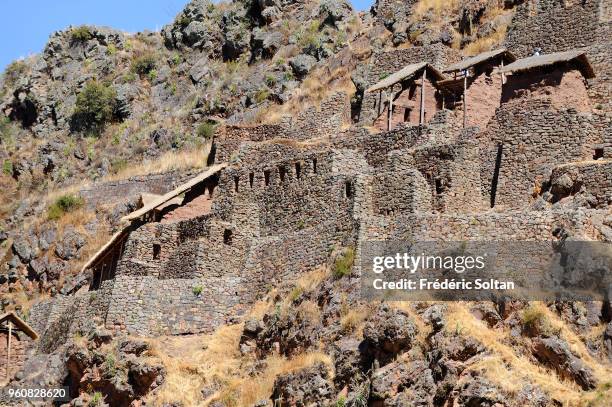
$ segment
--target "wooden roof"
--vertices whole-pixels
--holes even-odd
[[[583,74],[587,78],[593,78],[595,75],[593,68],[591,65],[585,52],[581,50],[571,50],[569,51],[533,56],[517,60],[513,63],[508,65],[503,68],[499,69],[499,73],[523,72],[535,69],[562,63],[575,62]]]
[[[182,204],[182,199],[175,199],[181,194],[187,191],[201,182],[214,175],[227,166],[227,164],[223,163],[208,168],[207,170],[171,191],[162,196],[151,194],[141,194],[141,200],[143,203],[143,207],[125,216],[120,220],[123,222],[132,221],[153,210],[172,204]],[[82,267],[80,271],[84,271],[95,264],[98,260],[103,258],[110,249],[127,234],[131,231],[133,225],[129,224],[112,236],[107,243],[102,246]]]
[[[405,67],[391,75],[383,79],[366,90],[366,92],[372,92],[384,89],[392,86],[399,82],[409,78],[420,71],[425,68],[434,76],[436,80],[440,80],[445,79],[444,75],[431,65],[425,62],[414,64],[412,64]]]
[[[39,335],[24,321],[13,312],[8,312],[0,316],[0,324],[2,324],[9,321],[13,323],[19,330],[23,332],[27,335],[34,340],[38,339]]]
[[[512,62],[516,61],[517,57],[506,49],[506,48],[502,48],[496,50],[485,52],[472,57],[468,58],[449,66],[442,71],[445,72],[456,72],[464,70],[498,57],[501,56]]]
[[[189,190],[199,183],[216,174],[226,167],[227,163],[222,163],[208,168],[208,169],[186,183],[181,185],[174,190],[169,192],[162,196],[153,200],[138,210],[131,213],[123,217],[121,221],[131,221],[140,217],[152,210],[162,205],[183,193]]]
[[[131,229],[131,225],[128,225],[118,232],[113,235],[109,241],[102,246],[82,267],[81,270],[82,272],[86,270],[90,267],[94,265],[97,261],[105,256],[107,251],[113,247],[116,242],[121,240]]]

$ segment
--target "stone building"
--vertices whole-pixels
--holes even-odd
[[[519,60],[500,69],[499,74],[508,75],[507,79],[502,88],[502,103],[507,103],[520,98],[528,98],[532,99],[542,97],[550,99],[555,107],[562,108],[573,108],[581,112],[590,112],[592,108],[592,103],[589,97],[587,81],[595,76],[593,69],[584,51],[578,50],[573,50],[557,53],[533,56]]]
[[[515,61],[517,57],[503,48],[477,55],[446,67],[443,72],[453,77],[437,83],[442,89],[445,107],[459,111],[463,117],[464,127],[475,126],[484,129],[491,117],[495,114],[495,110],[500,106],[501,100],[502,87],[505,77],[497,73],[496,69]]]
[[[382,131],[389,131],[403,123],[414,125],[422,125],[428,122],[442,107],[442,100],[437,83],[445,78],[437,69],[427,63],[423,62],[409,65],[380,81],[367,89],[365,93],[377,94],[377,99],[375,107],[377,111],[377,116],[372,125]]]
[[[601,239],[603,219],[610,211],[610,120],[605,115],[581,112],[537,88],[514,88],[516,95],[500,106],[484,105],[491,119],[464,128],[452,110],[442,109],[442,74],[432,65],[425,62],[410,65],[373,87],[369,82],[361,112],[375,122],[370,103],[378,96],[381,110],[378,133],[366,127],[345,127],[346,100],[335,96],[321,110],[287,124],[221,127],[215,137],[210,167],[167,193],[148,197],[141,208],[123,218],[126,224],[83,268],[91,274],[89,287],[36,304],[30,313],[34,328],[41,332],[40,352],[50,352],[76,332],[87,332],[97,324],[116,331],[142,336],[192,334],[211,331],[223,324],[240,319],[250,306],[276,284],[327,263],[335,249],[353,246],[358,260],[362,242],[415,237],[426,240],[548,240],[559,227],[585,239]],[[504,75],[519,80],[526,64],[511,66],[507,52],[497,52],[464,62],[484,83],[471,82],[475,93],[494,72],[489,68],[504,65]],[[588,75],[581,56],[553,62],[554,69],[537,65],[543,76],[558,69]],[[323,116],[333,118],[323,125],[325,135],[308,129]],[[384,111],[388,94],[392,97],[391,109]],[[415,50],[400,50],[407,59]],[[503,91],[496,88],[498,105]],[[392,129],[387,130],[390,112]]]

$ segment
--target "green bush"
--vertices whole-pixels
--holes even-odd
[[[207,122],[199,125],[196,130],[196,133],[198,137],[206,139],[210,139],[215,133],[215,125],[212,123]]]
[[[145,54],[136,58],[132,62],[131,70],[139,75],[147,75],[156,68],[156,57],[152,54]]]
[[[13,171],[13,165],[11,161],[9,160],[4,160],[2,168],[3,173],[7,175],[12,175]]]
[[[91,32],[89,27],[84,25],[81,26],[73,28],[70,32],[71,40],[74,42],[85,42],[90,40],[93,38],[93,34]]]
[[[102,366],[103,373],[106,378],[112,378],[116,376],[117,374],[118,369],[117,362],[115,357],[112,353],[108,353],[105,358],[104,362]]]
[[[344,250],[342,254],[335,259],[333,266],[332,271],[334,278],[339,279],[350,274],[354,263],[355,256],[355,252],[353,248],[349,247]]]
[[[72,119],[72,124],[73,130],[92,130],[97,134],[104,128],[105,124],[113,120],[117,104],[116,99],[117,94],[114,88],[94,80],[87,83],[83,89],[77,96],[75,108]]]
[[[265,81],[268,86],[271,87],[275,86],[276,82],[276,78],[274,76],[270,75],[268,75],[267,77],[266,75]]]
[[[109,44],[106,51],[107,55],[111,55],[111,56],[116,54],[117,52],[117,47],[113,44]]]
[[[197,285],[192,288],[193,295],[194,294],[196,296],[200,296],[203,290],[203,287],[201,285]]]
[[[255,95],[255,102],[259,104],[267,100],[270,95],[270,91],[267,89],[260,89]]]
[[[97,407],[101,405],[104,401],[104,397],[101,392],[95,392],[92,396],[88,404],[89,407]]]
[[[47,212],[49,220],[56,220],[61,218],[65,214],[73,211],[83,206],[84,202],[83,198],[71,194],[67,194],[57,198],[55,202],[49,207]]]

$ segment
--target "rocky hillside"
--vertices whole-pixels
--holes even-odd
[[[240,164],[249,159],[248,151],[218,151],[216,141],[226,134],[228,126],[283,128],[293,125],[294,132],[315,133],[319,130],[299,123],[340,95],[348,95],[352,116],[340,127],[366,144],[372,128],[358,121],[366,87],[389,76],[384,52],[407,50],[444,64],[502,46],[514,46],[522,51],[539,43],[531,37],[542,9],[562,22],[564,7],[579,7],[574,1],[422,0],[377,0],[370,11],[357,14],[346,0],[236,0],[221,3],[194,0],[159,32],[125,33],[106,27],[76,26],[52,34],[42,53],[10,64],[0,79],[0,311],[15,311],[27,321],[34,303],[84,290],[93,282],[83,264],[125,225],[120,218],[143,205],[147,193],[163,194],[193,177],[223,153],[227,161]],[[240,317],[208,334],[137,338],[118,335],[101,326],[73,337],[55,351],[31,356],[15,378],[17,384],[70,385],[75,397],[69,405],[196,406],[606,406],[612,401],[612,327],[610,302],[365,302],[354,269],[354,248],[328,248],[325,263],[290,281],[275,285]],[[562,171],[533,194],[535,210],[596,208],[604,212],[611,207],[579,189],[586,181]],[[586,47],[598,73],[589,83],[595,116],[609,119],[610,68],[605,56],[607,43],[568,36],[558,40],[557,48]],[[317,143],[283,140],[282,147],[317,148]],[[609,241],[612,235],[609,215],[597,232]],[[587,38],[586,17],[577,13],[576,23]],[[526,121],[518,112],[507,115],[519,125]],[[334,148],[343,149],[346,143],[335,141]],[[568,128],[579,122],[568,118]]]

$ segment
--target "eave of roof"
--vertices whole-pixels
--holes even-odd
[[[192,179],[186,183],[179,186],[175,189],[156,199],[139,209],[125,216],[120,220],[124,221],[130,221],[139,218],[148,212],[164,204],[170,200],[192,188],[199,183],[214,175],[227,166],[226,162],[208,168],[207,170]]]
[[[485,52],[461,61],[449,66],[442,71],[446,73],[451,72],[455,72],[464,70],[485,62],[502,55],[512,62],[516,61],[517,57],[506,49],[506,48],[502,48],[496,50]]]
[[[445,76],[435,68],[426,62],[420,62],[422,63],[412,64],[405,67],[386,78],[383,79],[366,90],[366,92],[373,92],[393,86],[397,83],[409,78],[416,73],[425,68],[433,75],[436,80],[441,80],[445,79]]]
[[[0,324],[8,320],[15,324],[18,328],[32,339],[35,340],[39,337],[35,330],[32,328],[24,321],[13,312],[8,312],[0,316]]]
[[[585,52],[581,50],[571,50],[557,53],[538,55],[520,59],[498,70],[499,73],[508,73],[529,71],[530,70],[553,65],[560,63],[565,63],[573,61],[577,62],[581,71],[586,78],[591,78],[595,76],[593,68],[591,65]]]

